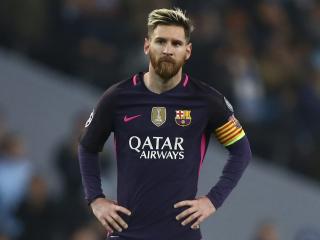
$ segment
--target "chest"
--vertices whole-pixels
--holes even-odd
[[[207,104],[200,99],[187,97],[177,97],[155,98],[150,97],[138,98],[131,97],[129,101],[120,101],[117,106],[114,117],[114,130],[116,134],[135,135],[166,136],[191,136],[197,132],[202,131],[205,127],[208,121]]]

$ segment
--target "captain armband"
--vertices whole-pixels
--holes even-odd
[[[243,138],[245,135],[245,133],[242,127],[236,118],[235,118],[234,115],[230,116],[227,123],[226,123],[222,126],[218,128],[214,131],[216,137],[220,143],[226,147],[231,145]]]

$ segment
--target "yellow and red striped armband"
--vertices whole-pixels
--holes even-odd
[[[231,145],[238,141],[245,136],[245,133],[237,119],[236,119],[233,114],[228,120],[228,122],[215,130],[215,135],[218,140],[222,145],[227,146]]]

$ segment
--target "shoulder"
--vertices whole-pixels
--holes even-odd
[[[104,91],[101,97],[113,97],[118,94],[125,89],[131,87],[131,78],[127,78],[129,79],[122,80],[112,85]]]
[[[120,93],[127,89],[132,88],[133,84],[132,83],[132,77],[129,78],[124,80],[122,80],[112,85],[103,92],[99,99],[99,103],[106,103],[111,102],[116,100]]]
[[[232,106],[225,96],[216,89],[208,84],[202,81],[190,77],[190,83],[191,88],[193,88],[195,93],[206,102],[207,106],[208,113],[210,121],[209,122],[211,129],[215,129],[228,121],[229,117],[232,116],[234,111]]]
[[[219,104],[217,105],[225,104],[227,100],[226,99],[223,94],[216,89],[212,86],[205,82],[192,77],[190,77],[190,84],[191,88],[193,88],[196,93],[202,96],[211,104]]]

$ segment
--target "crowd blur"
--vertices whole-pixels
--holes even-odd
[[[143,52],[143,42],[146,35],[146,17],[149,11],[155,8],[176,6],[185,9],[194,22],[196,28],[192,36],[193,50],[192,56],[186,65],[185,71],[194,77],[207,82],[223,93],[232,103],[251,141],[252,149],[255,155],[320,182],[320,142],[318,138],[320,131],[320,50],[320,2],[315,0],[241,0],[197,0],[134,0],[0,0],[0,45],[19,52],[32,59],[63,72],[77,76],[80,81],[85,81],[103,89],[137,71],[147,71],[147,60]],[[43,233],[60,229],[65,230],[55,232],[67,239],[96,239],[95,227],[83,201],[78,203],[81,183],[80,177],[74,169],[78,168],[76,158],[76,136],[81,131],[80,118],[74,123],[75,127],[67,140],[57,148],[56,166],[64,183],[64,189],[60,201],[54,202],[49,196],[44,178],[33,169],[32,162],[26,157],[23,140],[18,134],[6,131],[5,118],[0,112],[0,191],[5,191],[0,200],[0,226],[6,226],[9,236],[21,239],[45,239]],[[63,210],[65,218],[61,221],[47,224],[40,228],[31,236],[25,235],[24,228],[43,224],[43,219],[58,219],[43,216],[52,216],[58,213]],[[5,177],[9,170],[17,173],[14,179]],[[6,188],[8,179],[13,188]]]
[[[49,192],[47,179],[43,172],[38,171],[32,160],[28,158],[28,152],[27,145],[23,137],[14,131],[6,124],[5,115],[0,113],[0,240],[41,240],[45,239],[52,240],[97,240],[104,239],[106,235],[105,230],[100,226],[91,213],[84,199],[77,156],[77,144],[87,117],[88,112],[81,112],[76,116],[72,124],[70,135],[56,147],[56,154],[54,161],[55,170],[61,179],[62,191],[58,194]],[[102,172],[102,179],[108,179],[111,167],[111,158],[107,154],[103,153],[101,157]]]

